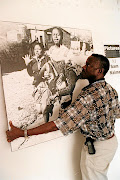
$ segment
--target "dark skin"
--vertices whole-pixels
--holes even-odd
[[[96,81],[97,80],[104,78],[104,70],[101,66],[100,62],[98,61],[96,57],[91,56],[87,58],[86,65],[84,66],[81,74],[81,78],[84,79],[88,79],[89,83],[92,83]],[[55,131],[59,130],[58,129],[53,121],[49,122],[48,122],[35,128],[34,128],[27,130],[27,135],[29,136],[41,134],[47,133]],[[9,122],[11,129],[6,131],[7,139],[8,142],[10,142],[20,137],[24,137],[24,130],[21,129],[14,126],[11,121]]]
[[[48,122],[35,128],[34,128],[27,130],[27,135],[29,136],[41,134],[50,132],[57,131],[58,129],[53,121],[49,122]],[[24,137],[24,130],[21,129],[14,126],[11,121],[9,122],[11,129],[6,131],[7,139],[8,142],[10,142],[20,137]]]
[[[97,80],[104,78],[104,70],[101,66],[99,59],[98,61],[96,57],[91,56],[89,57],[88,58],[86,62],[86,64],[87,65],[83,66],[83,69],[81,75],[81,79],[88,79],[88,80],[90,84],[96,81]]]

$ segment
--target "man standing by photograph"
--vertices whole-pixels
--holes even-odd
[[[7,141],[10,142],[17,138],[21,137],[41,134],[59,130],[65,135],[67,135],[74,132],[75,130],[80,129],[81,133],[87,138],[91,138],[94,142],[95,154],[89,154],[87,145],[83,144],[81,156],[81,160],[80,164],[81,166],[82,180],[107,180],[107,174],[108,168],[114,156],[117,149],[118,144],[117,143],[117,139],[115,135],[115,120],[120,117],[120,105],[118,99],[118,95],[115,89],[110,85],[106,82],[104,78],[109,69],[109,61],[105,56],[97,54],[93,54],[87,58],[86,64],[83,68],[80,78],[83,79],[88,79],[89,85],[83,88],[81,92],[73,103],[59,113],[59,117],[54,121],[49,122],[35,128],[24,131],[16,127],[10,122],[11,130],[6,132],[7,136]]]

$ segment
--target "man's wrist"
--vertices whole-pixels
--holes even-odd
[[[24,136],[26,140],[28,137],[27,129],[24,130]]]
[[[20,137],[24,137],[24,130],[20,129]]]

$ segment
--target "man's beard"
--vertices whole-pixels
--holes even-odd
[[[79,76],[79,79],[86,79],[90,82],[93,82],[96,78],[96,76],[94,75],[87,75],[87,73],[83,70]]]
[[[83,69],[79,76],[81,80],[82,79],[87,79],[86,74],[84,70]]]

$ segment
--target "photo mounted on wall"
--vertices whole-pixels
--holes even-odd
[[[104,48],[105,56],[109,59],[110,63],[110,68],[108,73],[106,77],[108,82],[119,92],[120,86],[120,82],[119,84],[120,80],[120,45],[118,44],[106,44],[108,45],[104,45]]]
[[[8,122],[9,127],[9,120],[16,126],[22,129],[29,129],[45,123],[56,119],[58,116],[60,108],[64,108],[69,105],[72,101],[72,96],[73,98],[76,83],[80,77],[81,70],[83,65],[86,61],[87,57],[93,53],[93,47],[92,32],[89,30],[68,28],[64,27],[39,25],[34,24],[7,22],[0,22],[0,57],[2,68],[2,76],[6,107],[7,116]],[[34,136],[29,137],[27,140],[23,137],[14,140],[11,144],[12,151],[18,150],[27,147],[43,142],[62,136],[61,132],[59,131],[46,134]]]

